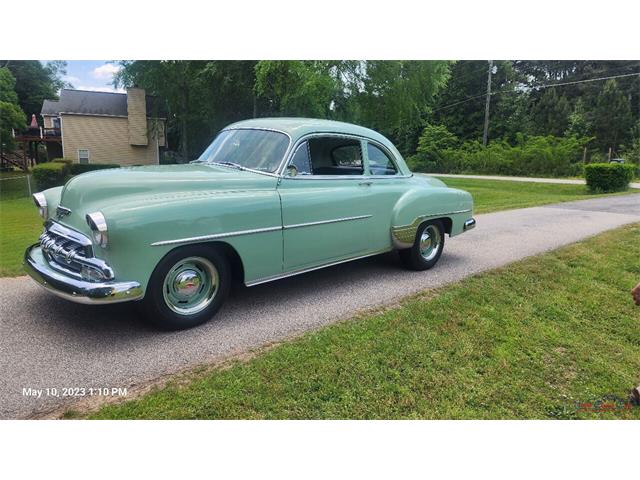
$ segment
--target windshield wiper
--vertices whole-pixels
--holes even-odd
[[[238,169],[239,170],[246,170],[246,168],[239,164],[233,162],[229,162],[223,161],[225,162],[210,162],[214,164],[226,166]]]

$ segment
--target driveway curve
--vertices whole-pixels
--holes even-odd
[[[0,390],[0,418],[28,418],[70,404],[77,399],[61,396],[62,390],[68,388],[127,388],[188,367],[217,360],[349,317],[360,310],[390,303],[415,292],[448,284],[479,272],[491,269],[577,241],[609,229],[640,221],[640,193],[479,215],[477,228],[463,235],[447,240],[444,253],[437,267],[427,272],[409,272],[401,268],[396,254],[388,254],[337,266],[268,284],[236,290],[213,322],[185,332],[160,333],[147,327],[126,304],[107,306],[88,306],[69,303],[46,292],[25,277],[0,279],[0,368],[2,375]],[[58,396],[46,395],[46,388],[58,390]]]

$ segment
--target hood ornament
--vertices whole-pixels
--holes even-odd
[[[61,218],[65,216],[70,215],[72,211],[68,208],[58,205],[56,209],[56,214],[58,218]]]

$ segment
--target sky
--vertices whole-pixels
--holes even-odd
[[[119,67],[113,62],[102,60],[83,60],[81,61],[73,60],[67,62],[67,74],[63,79],[72,84],[73,88],[83,90],[101,91],[110,92],[125,92],[121,89],[115,89],[112,85],[113,74],[118,71]]]

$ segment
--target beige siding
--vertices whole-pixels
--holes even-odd
[[[43,116],[44,129],[45,128],[53,128],[52,120],[54,118],[50,116]]]
[[[129,143],[132,145],[146,146],[150,143],[147,134],[147,117],[146,110],[145,89],[131,88],[127,90],[127,106],[129,137]]]
[[[148,146],[131,145],[129,141],[129,123],[127,117],[116,117],[96,116],[61,114],[61,120],[64,156],[78,162],[78,149],[89,149],[89,163],[116,163],[122,165],[135,165],[154,164],[158,163],[156,135],[157,128],[153,128],[153,121],[149,120],[146,122],[148,139]],[[164,142],[158,143],[161,147]]]

